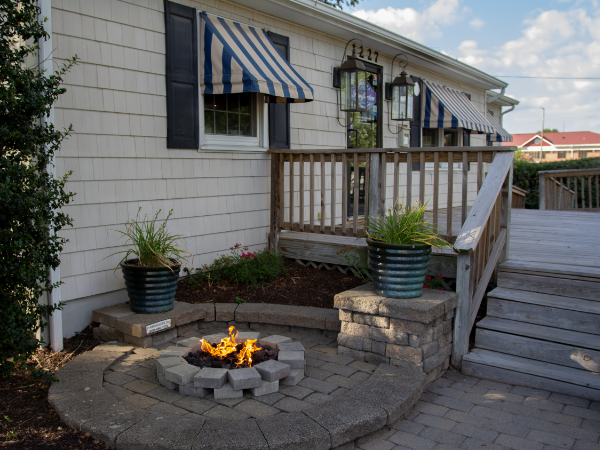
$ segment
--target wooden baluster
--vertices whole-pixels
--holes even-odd
[[[556,186],[556,181],[554,178],[550,178],[551,182],[550,188],[551,186],[550,193],[550,205],[549,209],[553,210],[556,209],[556,200],[555,202],[556,196],[556,191],[557,193]]]
[[[394,169],[393,192],[393,208],[397,208],[398,204],[399,194],[399,153],[395,152],[394,155]]]
[[[290,230],[294,231],[294,203],[295,205],[294,198],[294,154],[290,152],[289,156],[290,158],[289,167],[290,181],[289,188],[290,186],[289,197],[290,210],[289,217],[289,224]]]
[[[300,176],[299,183],[299,215],[300,231],[304,231],[304,161],[303,154],[299,154],[299,178]]]
[[[336,226],[335,222],[336,214],[336,155],[332,153],[331,158],[331,217],[330,221],[331,225],[331,234],[336,234]]]
[[[379,208],[382,213],[385,213],[386,209],[385,205],[386,199],[387,173],[387,153],[379,153],[379,163],[380,171],[379,175],[380,177],[378,199],[379,197]]]
[[[310,199],[309,197],[310,211],[309,217],[310,223],[310,232],[314,233],[315,231],[314,215],[315,209],[315,182],[314,165],[315,161],[314,160],[314,154],[310,154],[309,159],[310,157],[309,166],[309,189]]]
[[[420,204],[424,204],[425,202],[424,198],[425,196],[425,152],[420,152],[420,175],[419,194],[419,198]]]
[[[348,169],[349,171],[348,157],[345,152],[342,156],[342,214],[341,218],[342,222],[342,235],[346,236],[347,232],[348,201],[349,192],[348,179]]]
[[[434,169],[433,192],[433,224],[437,232],[439,220],[439,159],[439,152],[434,152]]]
[[[564,209],[564,203],[563,199],[564,189],[564,178],[560,177],[559,179],[559,183],[558,204],[558,209],[560,210]]]
[[[588,176],[588,188],[589,208],[592,209],[593,207],[592,187],[592,176]]]
[[[407,156],[407,175],[406,198],[406,206],[411,206],[412,204],[412,153],[408,151]]]
[[[353,174],[354,172],[353,181],[353,232],[354,236],[358,236],[358,221],[359,201],[359,197],[360,193],[359,189],[360,185],[360,180],[359,173],[360,173],[359,166],[359,157],[358,153],[354,153],[353,159],[354,163]]]
[[[461,223],[461,227],[465,223],[467,216],[467,211],[468,189],[468,152],[463,152],[462,155],[463,174],[462,181],[462,204]]]
[[[368,223],[369,211],[370,183],[370,174],[371,160],[370,155],[368,152],[365,156],[365,196],[364,213],[365,227]]]
[[[480,190],[483,182],[483,152],[478,152],[477,155],[477,192],[478,194]]]
[[[449,239],[452,237],[453,201],[453,152],[448,152],[448,181],[447,204],[446,233]]]
[[[596,208],[600,209],[600,176],[598,175],[597,174],[595,178],[596,180]]]
[[[279,178],[280,182],[280,193],[281,205],[280,224],[280,228],[284,230],[285,218],[285,209],[284,186],[284,181],[285,177],[284,172],[285,154],[281,154],[280,161],[280,168],[279,166],[280,174]]]
[[[326,190],[325,167],[325,154],[321,153],[320,157],[321,167],[321,213],[320,222],[321,226],[320,227],[321,233],[325,233],[325,204]]]
[[[578,178],[576,175],[574,178],[574,208],[577,209],[578,209]]]
[[[582,198],[582,208],[584,209],[586,208],[585,195],[585,176],[582,176],[581,179]]]

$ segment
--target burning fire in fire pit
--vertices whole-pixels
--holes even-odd
[[[199,367],[210,367],[231,369],[236,368],[251,367],[254,361],[261,362],[271,359],[277,359],[278,351],[267,345],[259,348],[256,344],[256,339],[251,339],[247,340],[243,343],[236,342],[238,333],[232,325],[229,329],[229,336],[222,339],[219,343],[214,346],[209,343],[205,339],[201,339],[201,350],[194,353],[191,352],[183,358],[190,363]]]

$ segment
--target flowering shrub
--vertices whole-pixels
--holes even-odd
[[[431,276],[430,275],[426,276],[425,281],[423,288],[428,289],[434,289],[445,290],[442,283],[443,277],[440,273],[437,277]]]
[[[250,252],[248,248],[240,244],[230,247],[230,253],[226,255],[220,255],[209,265],[205,265],[196,272],[190,279],[188,283],[193,287],[199,287],[203,282],[212,283],[217,283],[223,280],[228,280],[236,283],[247,284],[255,287],[283,275],[287,275],[288,271],[284,266],[284,260],[279,254],[266,250],[255,252]]]
[[[360,262],[360,257],[358,253],[354,247],[350,246],[346,246],[340,250],[337,254],[343,257],[346,261],[349,266],[353,267],[358,275],[366,282],[370,282],[368,271],[368,268],[361,265]]]

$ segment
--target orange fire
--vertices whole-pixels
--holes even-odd
[[[214,347],[203,339],[201,339],[202,347],[201,345],[201,350],[219,358],[225,358],[229,355],[237,351],[238,342],[236,344],[236,338],[238,333],[232,325],[229,329],[229,337],[224,338]],[[261,347],[257,347],[255,344],[257,340],[247,340],[242,344],[243,346],[238,355],[238,358],[235,364],[236,367],[242,366],[246,361],[249,368],[252,364],[252,353],[261,349]]]

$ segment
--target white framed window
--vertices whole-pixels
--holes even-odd
[[[423,129],[423,147],[459,147],[463,145],[463,128],[449,129],[435,128],[433,129]],[[448,170],[448,162],[439,162],[439,170]],[[426,171],[434,171],[434,163],[430,162],[425,164]],[[462,170],[462,161],[460,162],[454,162],[453,165],[454,170]]]
[[[200,150],[229,151],[266,151],[268,147],[268,109],[265,103],[264,94],[250,93],[238,93],[234,94],[201,94],[199,107],[200,113]]]

